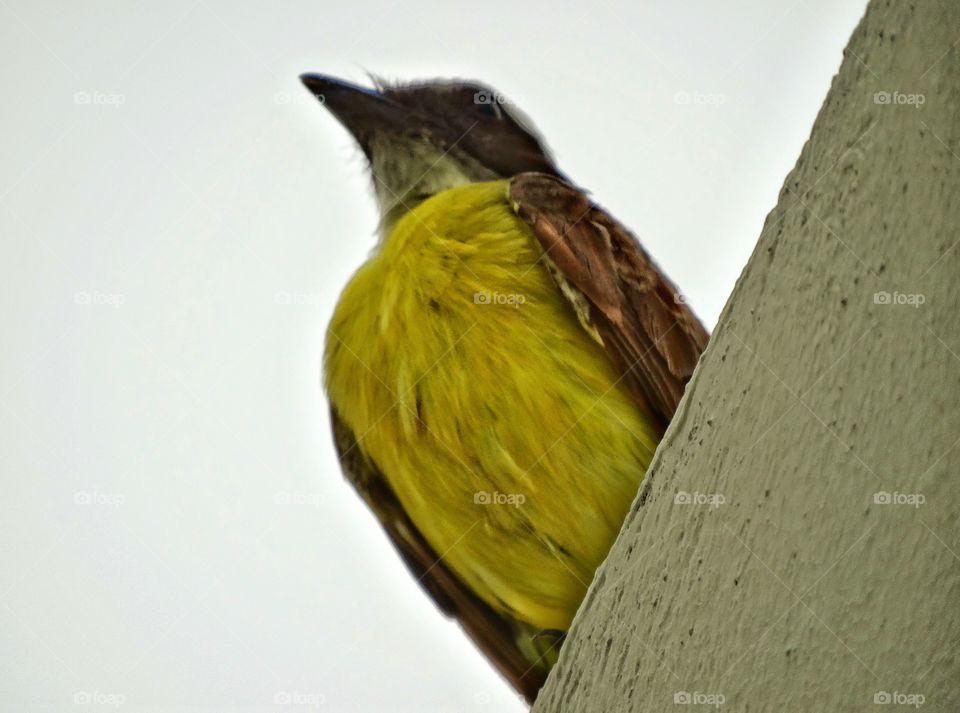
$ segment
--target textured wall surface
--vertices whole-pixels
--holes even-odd
[[[677,711],[719,704],[721,711],[883,711],[919,704],[927,711],[960,711],[960,309],[960,30],[960,3],[924,2],[873,2],[855,33],[807,144],[767,222],[623,531],[576,620],[558,666],[536,704],[535,711]]]

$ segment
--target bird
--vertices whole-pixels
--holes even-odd
[[[595,573],[614,542],[708,340],[708,333],[680,293],[630,232],[561,171],[540,133],[517,105],[483,82],[442,79],[394,84],[374,77],[371,88],[320,73],[301,74],[301,82],[350,134],[366,160],[379,213],[376,245],[342,290],[326,333],[322,372],[341,471],[373,512],[415,579],[445,614],[455,620],[504,678],[530,703],[542,687]]]

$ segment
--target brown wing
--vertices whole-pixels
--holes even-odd
[[[519,625],[499,615],[472,593],[441,560],[419,532],[401,505],[391,488],[374,463],[366,457],[351,430],[339,417],[335,410],[330,409],[335,442],[344,474],[374,513],[417,581],[445,614],[457,620],[476,645],[510,683],[531,703],[545,680],[545,672],[527,659],[518,647]]]
[[[660,271],[629,231],[589,200],[584,192],[556,177],[538,173],[521,173],[511,180],[510,197],[515,210],[529,224],[544,249],[547,266],[587,328],[599,336],[623,380],[640,405],[665,430],[674,413],[688,381],[708,340],[707,332],[668,279]]]

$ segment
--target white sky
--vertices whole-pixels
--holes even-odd
[[[375,214],[362,164],[347,135],[301,88],[296,75],[316,70],[363,82],[365,69],[393,78],[463,77],[483,79],[514,100],[537,122],[565,171],[636,233],[712,327],[803,144],[865,0],[776,0],[695,2],[479,3],[467,11],[450,2],[36,2],[0,0],[0,87],[6,100],[0,120],[0,302],[4,339],[0,367],[0,709],[62,712],[78,701],[129,711],[303,710],[314,704],[326,711],[521,711],[522,707],[454,625],[443,620],[412,580],[337,469],[318,377],[323,332],[339,290],[373,245]]]

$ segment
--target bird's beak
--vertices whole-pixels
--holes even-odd
[[[335,78],[320,74],[309,73],[300,75],[300,79],[305,86],[338,120],[354,137],[370,159],[369,142],[373,135],[378,132],[398,133],[409,118],[409,110],[401,105],[383,96],[379,91],[363,87]]]

